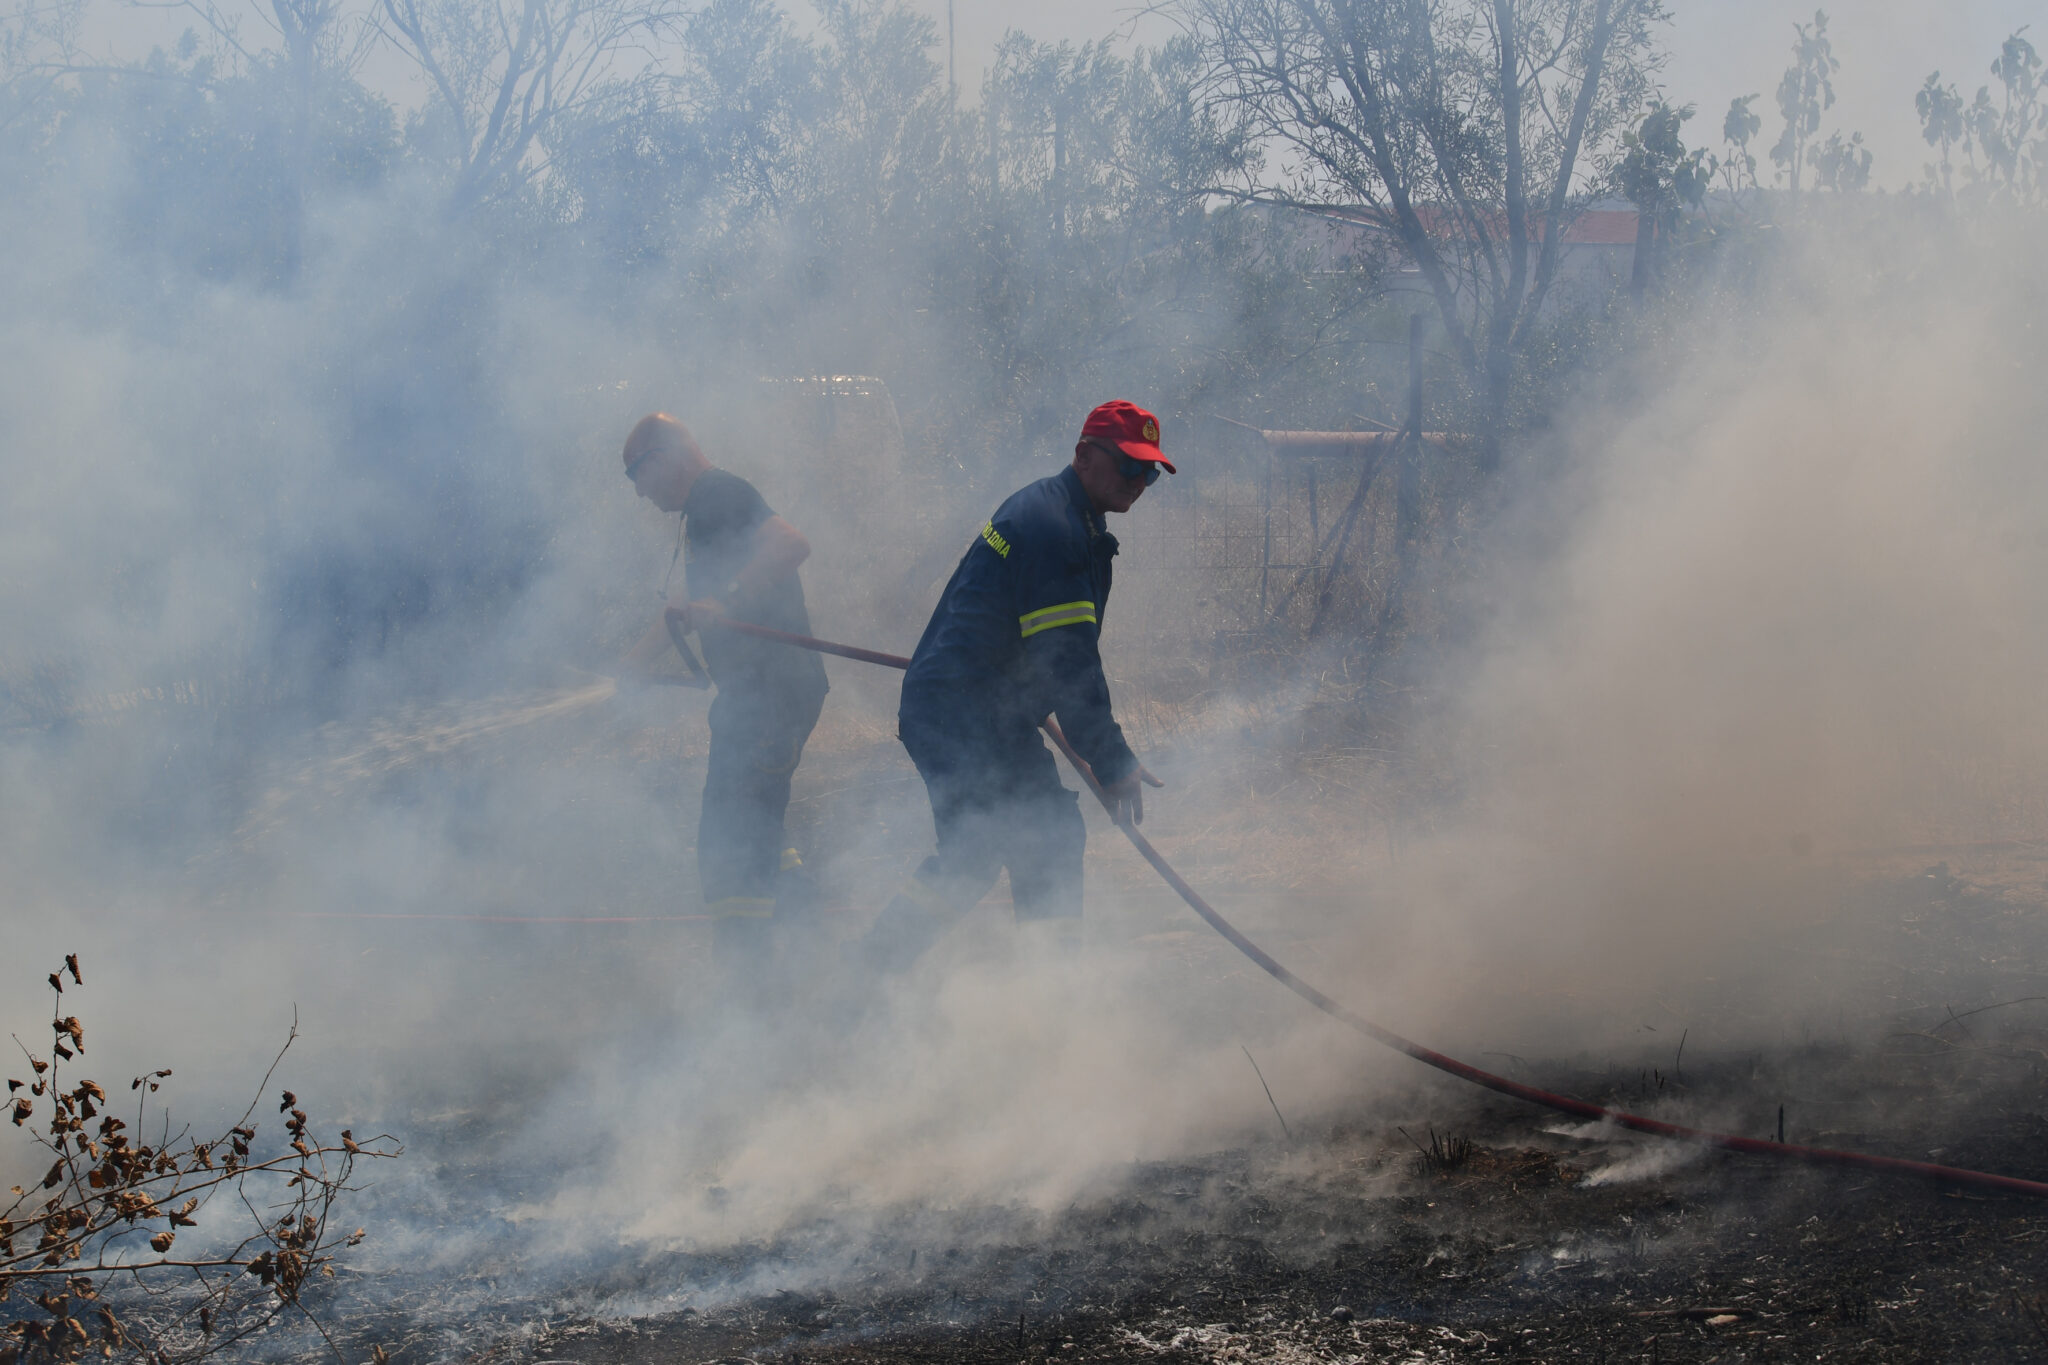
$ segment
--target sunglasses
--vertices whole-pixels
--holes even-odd
[[[1142,478],[1144,485],[1149,487],[1156,483],[1162,473],[1162,466],[1155,462],[1136,459],[1112,447],[1102,446],[1114,455],[1119,476],[1127,481]]]
[[[629,481],[637,484],[637,474],[646,464],[655,452],[649,449],[625,465],[625,475]]]

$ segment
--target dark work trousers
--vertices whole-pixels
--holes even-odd
[[[784,823],[793,777],[806,742],[821,714],[824,691],[740,684],[730,688],[722,684],[708,712],[711,740],[699,827],[697,856],[703,895],[710,913],[720,918],[769,917],[774,911],[776,878],[785,845]]]
[[[957,912],[970,907],[991,889],[1000,871],[1008,870],[1016,917],[1021,921],[1076,917],[1082,914],[1082,863],[1086,835],[1076,793],[1061,785],[1055,759],[1035,726],[986,724],[926,725],[903,722],[899,734],[929,793],[937,838],[937,854],[915,873],[913,890],[925,892],[929,908]]]

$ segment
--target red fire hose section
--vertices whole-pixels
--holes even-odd
[[[1298,977],[1243,934],[1187,883],[1138,829],[1126,821],[1116,822],[1137,851],[1195,912],[1246,957],[1309,1004],[1381,1044],[1436,1069],[1494,1091],[1587,1120],[1609,1123],[1639,1132],[1733,1151],[1823,1165],[1909,1176],[1947,1185],[2048,1199],[2048,1184],[1936,1164],[1710,1132],[1612,1109],[1512,1081],[1423,1046],[1359,1016]],[[724,617],[719,626],[756,637],[896,669],[909,667],[905,657],[838,644]],[[1114,809],[1085,761],[1072,749],[1055,720],[1048,718],[1042,727],[1114,820]]]

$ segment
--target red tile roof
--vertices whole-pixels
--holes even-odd
[[[1584,211],[1568,222],[1563,245],[1615,246],[1633,244],[1636,240],[1638,216],[1636,210],[1632,208],[1597,208]],[[1440,205],[1426,204],[1414,206],[1417,216],[1428,235],[1437,238],[1455,237],[1463,231],[1461,219],[1454,210]],[[1388,219],[1378,214],[1355,217],[1343,212],[1339,220],[1366,230],[1392,231]],[[1505,235],[1505,222],[1496,216],[1489,225],[1497,235]],[[1531,223],[1532,233],[1540,227],[1540,217]]]
[[[1582,214],[1568,226],[1564,240],[1567,245],[1633,245],[1637,239],[1638,215],[1634,209],[1592,209]]]

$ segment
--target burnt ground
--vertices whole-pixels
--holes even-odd
[[[2022,1203],[1773,1167],[1755,1159],[1713,1158],[1656,1179],[1589,1187],[1600,1147],[1547,1136],[1520,1110],[1478,1105],[1457,1114],[1457,1131],[1476,1143],[1468,1162],[1434,1176],[1373,1133],[1318,1133],[1305,1169],[1297,1152],[1232,1152],[1135,1170],[1119,1196],[1071,1210],[1029,1235],[964,1252],[936,1246],[913,1266],[869,1267],[826,1295],[779,1294],[702,1313],[686,1310],[629,1323],[565,1322],[488,1356],[506,1360],[898,1362],[1072,1360],[1867,1360],[2031,1359],[2048,1355],[2048,1309],[2039,1295],[2048,1261],[2039,1209]],[[1978,1114],[1966,1151],[1984,1155],[2039,1151],[2048,1123],[2035,1108]],[[766,1246],[761,1257],[801,1251],[801,1247]]]
[[[2048,1345],[2034,1288],[2045,1265],[2034,1211],[1923,1191],[1802,1178],[1735,1162],[1624,1188],[1587,1189],[1582,1153],[1562,1153],[1531,1139],[1524,1115],[1473,1113],[1466,1124],[1486,1143],[1462,1170],[1438,1179],[1412,1180],[1371,1140],[1328,1138],[1321,1153],[1328,1167],[1313,1178],[1280,1176],[1258,1157],[1238,1152],[1135,1172],[1123,1197],[1069,1213],[1030,1241],[958,1257],[942,1250],[923,1277],[875,1271],[827,1296],[781,1295],[720,1310],[613,1325],[569,1322],[495,1358],[628,1362],[736,1360],[902,1362],[1060,1360],[1806,1360],[2032,1359]]]
[[[622,1250],[584,1264],[522,1264],[509,1252],[525,1235],[500,1210],[560,1172],[514,1170],[512,1121],[477,1094],[535,1095],[534,1078],[581,1044],[516,1034],[517,1071],[476,1077],[470,1095],[353,1115],[404,1138],[408,1178],[356,1213],[373,1231],[404,1221],[415,1241],[344,1266],[314,1304],[349,1362],[382,1347],[397,1365],[463,1358],[496,1365],[654,1365],[667,1362],[1738,1360],[2048,1360],[2048,1206],[1866,1174],[1699,1152],[1582,1125],[1415,1069],[1404,1088],[1375,1084],[1353,1104],[1289,1116],[1289,1135],[1110,1170],[1068,1207],[954,1206],[792,1219],[768,1241],[674,1251]],[[1695,1044],[1615,1057],[1474,1057],[1527,1082],[1615,1106],[1765,1137],[1783,1120],[1787,1139],[2048,1180],[2048,843],[1903,848],[1865,855],[1850,871],[1860,936],[1861,1018],[1825,1039],[1736,1052]],[[354,963],[360,1010],[403,1018],[424,977],[455,961],[503,978],[497,993],[461,1001],[495,1031],[516,1028],[542,980],[559,997],[588,1001],[587,1036],[611,1036],[632,976],[685,979],[704,953],[704,926],[421,923],[416,915],[355,920],[339,910],[263,920],[265,941],[305,962]],[[658,914],[675,873],[663,848],[622,863],[647,837],[608,804],[578,825],[578,804],[617,785],[617,733],[569,733],[601,757],[580,770],[572,750],[550,770],[564,796],[515,830],[535,850],[531,867],[492,881],[463,866],[427,907],[522,914],[576,903],[576,879],[607,888],[593,913]],[[1125,946],[1149,952],[1181,993],[1235,992],[1239,1011],[1291,1017],[1306,1009],[1175,906],[1121,913]],[[1287,880],[1303,857],[1234,852],[1200,866],[1201,844],[1163,845],[1204,890],[1277,885],[1282,916],[1246,926],[1285,961],[1312,961],[1313,916]],[[885,734],[807,758],[798,810],[852,803],[817,820],[855,830],[904,817],[873,802]],[[447,804],[420,762],[367,750],[334,784],[381,782],[419,810]],[[208,868],[196,903],[224,935],[250,932],[214,885],[261,886],[251,861]],[[280,828],[325,827],[342,797],[309,783],[285,810]],[[436,760],[433,780],[480,784],[494,752],[472,742],[465,767]],[[658,799],[679,788],[676,752],[635,757]],[[1291,833],[1285,811],[1269,827],[1211,826],[1262,850]],[[913,819],[865,852],[881,885],[891,849],[920,842]],[[1318,784],[1302,801],[1355,799],[1306,762],[1283,777]],[[1415,1140],[1456,1148],[1463,1160],[1428,1161]]]
[[[389,1341],[400,1361],[458,1354],[495,1364],[658,1365],[668,1362],[1358,1361],[1569,1360],[1715,1361],[2048,1359],[2048,1206],[1862,1173],[1694,1151],[1604,1131],[1426,1075],[1409,1093],[1296,1125],[1288,1137],[1176,1161],[1135,1164],[1057,1214],[998,1207],[906,1211],[850,1244],[830,1222],[797,1223],[761,1244],[651,1257],[609,1282],[610,1308],[499,1304],[495,1327],[450,1335],[388,1301],[376,1322],[342,1313],[356,1339]],[[1977,879],[1941,866],[1869,876],[1862,894],[1896,916],[1898,947],[1919,951],[1921,997],[1864,1042],[1816,1042],[1772,1053],[1690,1054],[1670,1068],[1517,1060],[1519,1078],[1627,1109],[1739,1116],[1738,1130],[1769,1137],[1785,1100],[1788,1139],[2048,1179],[2048,983],[2032,968],[2045,924],[2030,847],[1979,854]],[[843,1269],[798,1291],[765,1290],[776,1265],[815,1262],[827,1248]],[[1982,1011],[1952,1002],[1966,984]]]

